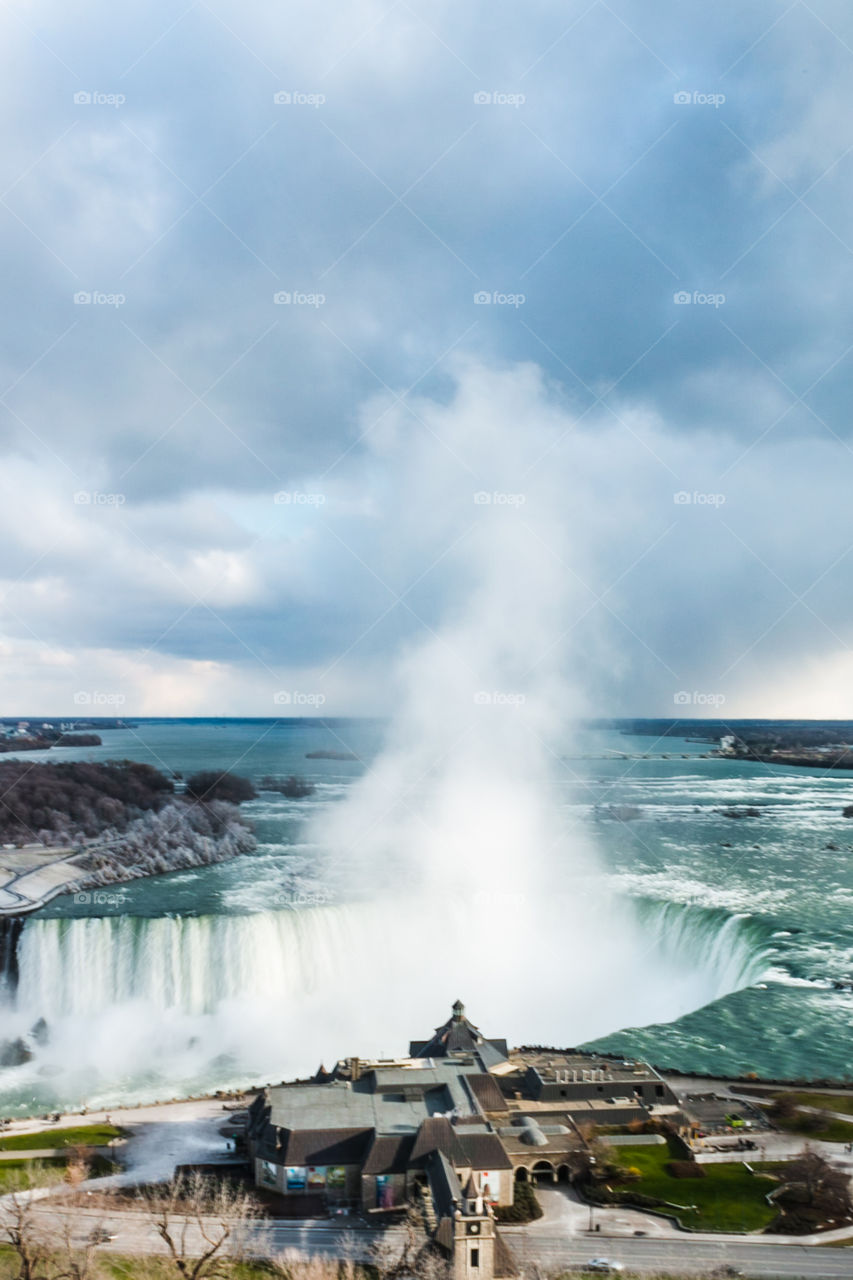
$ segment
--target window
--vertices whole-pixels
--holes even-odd
[[[656,1097],[664,1097],[664,1085],[656,1085],[655,1087]]]
[[[567,1097],[567,1090],[563,1089],[560,1090],[560,1095],[563,1097]]]
[[[470,1258],[470,1262],[471,1268],[479,1268],[479,1247],[475,1247],[471,1249]]]

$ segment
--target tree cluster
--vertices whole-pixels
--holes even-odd
[[[160,810],[173,794],[172,781],[150,765],[129,761],[115,761],[103,763],[73,762],[31,764],[23,761],[0,762],[0,842],[17,844],[40,842],[50,845],[62,845],[96,837],[106,830],[122,832],[143,813]]]
[[[185,790],[187,795],[204,803],[222,801],[232,804],[238,804],[256,798],[257,793],[253,784],[248,778],[226,772],[212,770],[196,772],[186,781]]]

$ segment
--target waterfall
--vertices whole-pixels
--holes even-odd
[[[404,1054],[409,1037],[429,1033],[453,998],[462,994],[483,1030],[515,1042],[578,1043],[612,1032],[616,1026],[667,1022],[758,979],[767,967],[768,931],[757,921],[719,911],[668,903],[634,902],[622,918],[609,902],[600,944],[590,949],[586,934],[575,936],[563,903],[539,905],[539,934],[527,924],[513,937],[521,895],[488,892],[472,900],[413,903],[410,898],[240,915],[181,917],[29,918],[17,943],[17,990],[2,1016],[3,1038],[22,1037],[32,1048],[32,1061],[0,1071],[0,1098],[6,1112],[85,1102],[92,1106],[192,1093],[302,1075],[347,1054]],[[43,1017],[48,1035],[36,1041],[30,1030]]]
[[[211,1014],[227,1000],[280,1003],[327,994],[330,986],[350,986],[346,973],[347,959],[382,965],[383,943],[392,949],[399,941],[398,932],[377,905],[361,904],[240,915],[150,918],[118,916],[100,918],[32,919],[26,923],[19,941],[17,1007],[35,1018],[96,1014],[111,1006],[139,1000],[160,1011],[176,1010],[191,1015]],[[693,976],[698,996],[712,999],[755,982],[767,968],[767,932],[758,921],[721,910],[642,900],[635,904],[655,966],[663,959],[666,969],[681,968]]]

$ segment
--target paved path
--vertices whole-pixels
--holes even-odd
[[[26,914],[42,906],[52,898],[66,891],[84,875],[85,852],[79,847],[50,848],[40,845],[32,845],[12,850],[0,848],[0,916]]]

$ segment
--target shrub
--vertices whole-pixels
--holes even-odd
[[[212,770],[195,773],[186,781],[185,790],[187,795],[202,802],[223,801],[234,804],[238,804],[255,798],[257,793],[251,781],[239,775]]]
[[[514,1191],[513,1204],[509,1206],[495,1206],[495,1220],[499,1223],[527,1223],[543,1217],[543,1211],[536,1195],[533,1185],[529,1181],[516,1180],[514,1184]]]
[[[674,1160],[666,1163],[664,1167],[667,1173],[674,1178],[687,1179],[703,1178],[706,1176],[704,1168],[694,1161],[680,1160]]]

